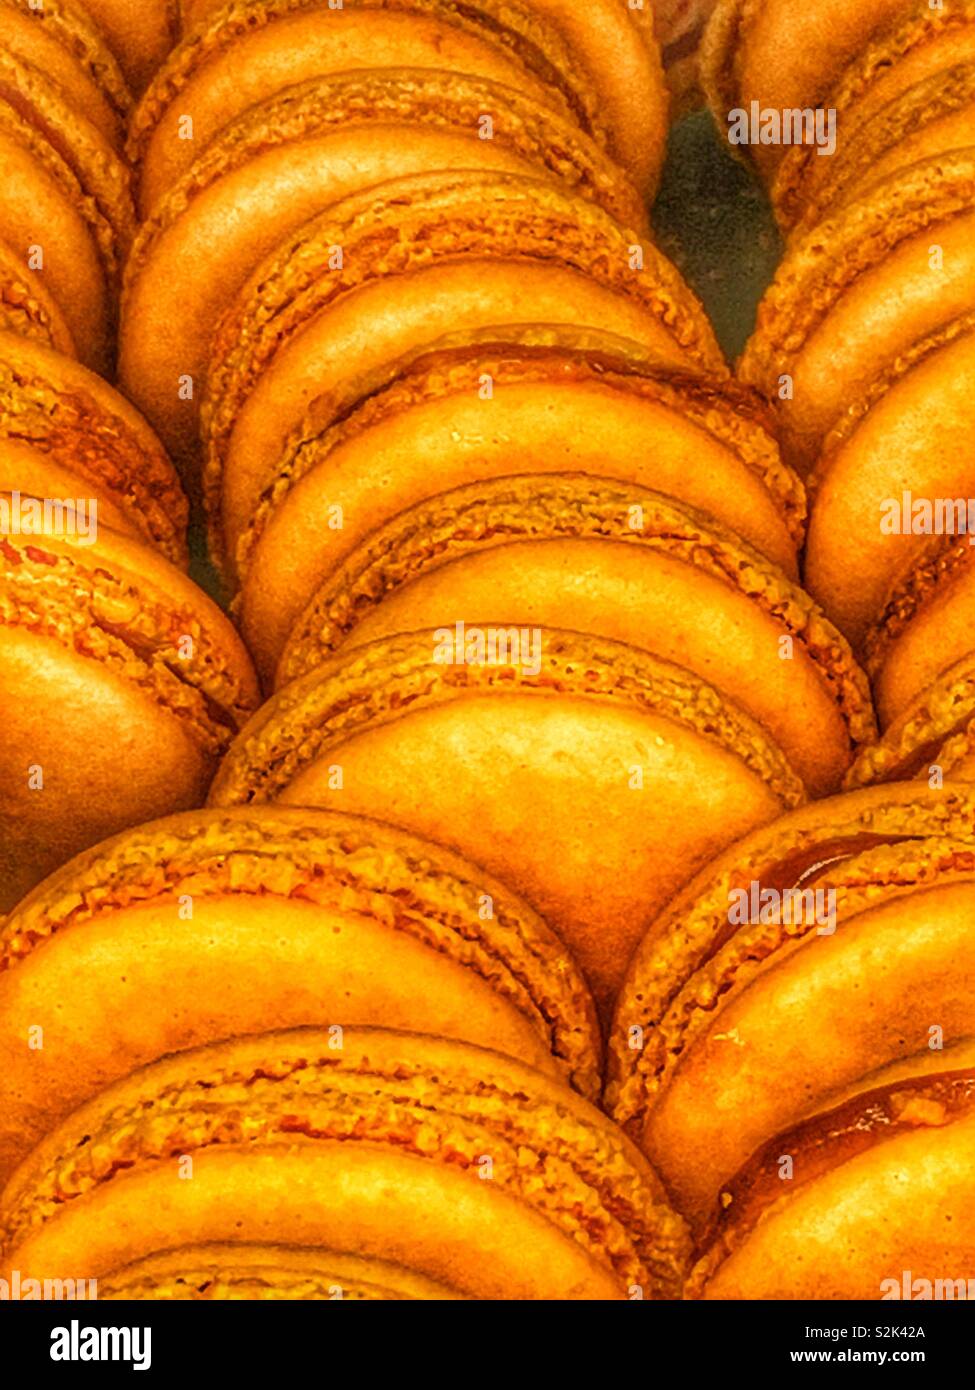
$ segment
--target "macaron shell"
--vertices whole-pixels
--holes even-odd
[[[837,143],[833,156],[821,157],[806,146],[793,146],[780,165],[772,194],[779,220],[799,235],[838,205],[851,201],[863,187],[887,178],[917,162],[973,145],[972,62],[975,57],[975,27],[963,35],[964,43],[943,56],[943,64],[910,85],[899,84],[898,92],[890,99],[884,82],[874,81],[865,94],[851,100],[851,108],[837,111],[835,130]],[[899,64],[889,71],[899,72]]]
[[[451,25],[430,14],[349,7],[341,10],[309,9],[282,15],[257,29],[240,31],[232,44],[196,62],[185,79],[190,55],[178,50],[149,90],[135,119],[132,153],[139,155],[140,205],[144,217],[188,170],[196,156],[236,117],[288,87],[314,78],[362,69],[426,68],[488,78],[558,110],[565,108],[557,93],[526,71],[509,50],[481,35]],[[193,121],[193,140],[180,137],[180,127],[188,116]],[[181,78],[167,87],[167,73],[172,69]],[[167,95],[170,103],[158,112]]]
[[[350,740],[298,773],[279,797],[284,803],[357,811],[379,804],[391,822],[441,841],[509,883],[535,907],[573,951],[603,1011],[609,1006],[630,953],[659,904],[716,850],[779,812],[779,800],[735,755],[657,716],[609,708],[596,701],[513,696],[467,700],[407,715]],[[646,794],[628,787],[633,766],[642,766]],[[335,765],[342,767],[343,789],[329,787]]]
[[[69,46],[70,12],[62,5],[55,10],[55,25],[46,24],[48,4],[35,8],[23,8],[14,1],[8,0],[0,8],[0,48],[36,66],[61,88],[69,102],[99,129],[117,150],[121,145],[124,113],[109,99],[109,95],[80,57],[78,50]],[[80,41],[91,42],[92,32],[89,28]],[[101,57],[111,62],[111,55],[106,53]],[[63,19],[64,27],[58,27],[57,19]]]
[[[381,638],[466,621],[479,626],[569,628],[626,643],[681,665],[722,691],[772,735],[813,796],[836,791],[851,760],[850,732],[823,673],[799,641],[790,660],[782,660],[782,639],[790,630],[748,593],[689,562],[685,556],[623,540],[551,537],[519,542],[460,557],[384,595],[378,605],[365,608],[342,644],[346,649]],[[299,657],[303,622],[283,656],[283,675],[292,679],[316,659],[312,650]]]
[[[41,343],[69,356],[76,356],[74,342],[61,309],[43,281],[43,276],[28,269],[27,258],[0,238],[0,331],[14,333],[20,338]]]
[[[855,645],[860,645],[882,613],[893,577],[909,571],[923,556],[931,536],[889,533],[884,527],[892,502],[900,519],[903,494],[930,500],[969,496],[975,483],[975,469],[969,457],[970,404],[975,386],[975,331],[969,331],[931,352],[889,386],[851,433],[824,457],[815,476],[804,571],[806,587]],[[882,719],[890,719],[890,706],[882,701]],[[942,666],[952,661],[950,649]]]
[[[667,1064],[667,1050],[660,1035],[660,1024],[687,983],[710,961],[726,938],[730,891],[753,882],[784,887],[796,885],[808,871],[860,854],[867,846],[933,839],[964,847],[975,841],[975,802],[970,789],[958,785],[936,789],[915,781],[860,789],[794,809],[720,854],[671,899],[645,935],[630,964],[608,1038],[608,1076],[603,1105],[626,1129],[638,1129],[647,1107],[659,1089],[659,1078]],[[642,1036],[642,1048],[633,1047],[633,1036]]]
[[[325,383],[338,392],[354,371],[364,373],[425,343],[433,343],[447,331],[536,322],[599,327],[635,341],[662,365],[686,369],[689,362],[665,325],[638,302],[577,270],[550,262],[529,262],[493,257],[445,261],[405,275],[387,277],[345,295],[315,319],[272,359],[239,412],[228,442],[224,479],[225,495],[239,516],[258,492]]]
[[[93,480],[59,465],[41,450],[31,445],[0,438],[0,493],[20,492],[22,496],[39,499],[78,500],[97,503],[97,524],[103,524],[137,539],[140,533],[128,507],[120,507],[107,489],[91,485]]]
[[[39,279],[60,310],[82,362],[96,371],[107,372],[111,357],[109,292],[100,258],[88,225],[61,179],[36,159],[30,148],[5,125],[0,125],[0,174],[5,195],[0,203],[0,237],[22,261],[26,274]],[[31,260],[38,264],[38,247],[43,256],[43,269],[32,269]]]
[[[975,884],[961,883],[912,893],[838,923],[835,935],[813,934],[769,961],[752,979],[726,995],[704,1034],[684,1053],[667,1087],[645,1121],[645,1147],[681,1210],[696,1222],[707,1217],[720,1189],[762,1143],[822,1107],[828,1096],[855,1079],[926,1045],[933,1024],[943,1028],[946,1040],[971,1035],[975,1003],[964,982],[975,977],[971,925]]]
[[[553,21],[567,39],[580,70],[588,76],[610,129],[614,155],[649,199],[653,195],[665,153],[668,123],[668,99],[662,64],[652,27],[633,5],[617,0],[589,0],[582,8],[573,0],[530,0],[533,7]]]
[[[592,103],[608,125],[613,155],[647,197],[653,193],[664,155],[667,134],[668,100],[662,65],[650,15],[629,4],[627,0],[589,0],[581,11],[575,0],[528,0],[528,8],[541,18],[549,21],[565,42],[576,73],[585,78],[592,92]],[[217,10],[222,0],[184,0],[183,32],[189,32]]]
[[[918,1278],[965,1277],[975,1257],[975,1117],[969,1116],[935,1129],[926,1126],[880,1143],[781,1200],[713,1275],[700,1295],[707,1299],[881,1299],[885,1281],[893,1279],[900,1289],[903,1270]]]
[[[221,1038],[291,1027],[376,1024],[464,1040],[510,1054],[553,1076],[563,1076],[536,1024],[495,990],[491,981],[402,931],[360,913],[330,909],[299,900],[239,893],[215,897],[188,891],[192,918],[183,895],[164,895],[156,902],[115,909],[56,933],[0,975],[0,1185],[29,1150],[73,1109],[128,1073],[159,1058]],[[34,1051],[27,1042],[34,1027],[44,1028],[44,1049]]]
[[[372,528],[436,492],[511,473],[511,440],[518,439],[518,470],[540,474],[564,470],[631,481],[679,497],[734,529],[794,577],[797,514],[787,523],[773,494],[720,434],[712,434],[682,403],[679,380],[673,398],[659,400],[594,380],[560,382],[558,354],[553,353],[551,380],[495,380],[490,401],[477,390],[457,391],[445,398],[419,402],[321,450],[321,459],[270,508],[247,560],[240,612],[248,643],[264,673],[270,671],[279,658],[284,639],[318,586]],[[225,495],[228,551],[233,553],[249,521],[237,509],[245,497],[228,488]],[[322,524],[336,506],[341,508],[341,529]]]
[[[961,659],[975,650],[972,621],[975,610],[975,576],[972,562],[963,554],[953,571],[923,599],[891,642],[883,646],[877,658],[881,663],[875,673],[875,692],[878,709],[885,728],[900,718],[921,695]]]
[[[214,326],[257,265],[291,233],[330,204],[374,184],[428,170],[480,168],[526,174],[540,174],[538,167],[499,141],[479,141],[475,133],[411,126],[408,122],[380,126],[350,122],[322,136],[281,145],[255,157],[194,196],[186,211],[154,239],[145,264],[131,271],[123,304],[119,351],[119,377],[124,389],[152,422],[176,458],[188,461],[196,452],[199,402],[205,381]],[[192,399],[178,397],[179,378],[190,375],[195,383]],[[192,293],[188,293],[187,268],[197,266],[201,273],[191,275]],[[180,196],[179,187],[169,195],[175,202]]]
[[[807,108],[822,105],[839,76],[869,38],[903,12],[905,0],[873,0],[867,5],[852,5],[846,0],[818,0],[813,4],[797,8],[790,0],[718,0],[703,46],[702,57],[709,97],[720,129],[726,129],[727,111],[758,101],[763,109]],[[782,158],[786,146],[756,145],[748,149],[762,173],[768,178]]]
[[[473,1181],[467,1173],[412,1156],[352,1143],[322,1142],[308,1152],[301,1146],[270,1148],[254,1153],[223,1146],[194,1153],[192,1181],[180,1180],[178,1160],[144,1166],[74,1201],[9,1254],[4,1263],[21,1270],[21,1278],[61,1276],[69,1269],[84,1269],[91,1278],[175,1244],[212,1241],[277,1242],[353,1249],[360,1255],[403,1264],[474,1297],[486,1299],[619,1299],[626,1295],[613,1275],[536,1211],[507,1194],[497,1183]],[[327,1204],[321,1202],[322,1191],[331,1193]]]
[[[111,833],[166,812],[200,804],[215,768],[176,716],[162,709],[151,696],[113,670],[25,628],[0,626],[0,707],[4,708],[5,735],[0,754],[0,777],[5,789],[3,835],[0,844],[0,909],[8,910],[39,880],[77,852]],[[43,775],[43,788],[31,789],[29,781],[38,767]]]
[[[960,151],[903,171],[889,181],[863,189],[859,198],[792,245],[760,307],[758,325],[739,366],[743,379],[778,397],[782,373],[792,377],[792,398],[778,402],[785,456],[799,468],[813,464],[826,435],[842,415],[849,400],[864,396],[883,367],[972,309],[975,280],[975,217],[967,211],[973,151]],[[951,213],[936,210],[940,197],[952,204]]]

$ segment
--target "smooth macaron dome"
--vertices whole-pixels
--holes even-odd
[[[126,81],[106,39],[78,0],[45,0],[41,6],[26,0],[4,0],[0,7],[0,34],[3,48],[9,53],[41,70],[60,87],[71,104],[97,126],[116,149],[121,149],[132,106],[132,98]]]
[[[300,1029],[235,1040],[181,1054],[135,1073],[83,1107],[43,1141],[12,1177],[0,1200],[0,1227],[6,1263],[24,1270],[54,1272],[82,1239],[94,1277],[174,1245],[232,1240],[322,1246],[405,1263],[419,1272],[473,1296],[626,1298],[636,1288],[649,1297],[678,1296],[687,1255],[686,1230],[664,1200],[655,1174],[621,1132],[597,1110],[557,1082],[496,1052],[453,1041],[380,1029]],[[193,1182],[180,1182],[178,1156],[193,1163]],[[339,1177],[328,1204],[309,1199]]]
[[[968,312],[917,341],[894,361],[884,361],[860,396],[851,397],[843,413],[824,441],[820,457],[809,478],[810,517],[804,565],[804,584],[858,648],[877,643],[871,632],[878,624],[889,630],[897,588],[917,571],[926,571],[930,548],[942,538],[927,532],[946,523],[935,514],[939,499],[956,499],[971,494],[973,473],[968,454],[968,401],[975,386],[975,314]],[[928,522],[917,508],[926,504],[931,514]]]
[[[4,785],[10,790],[4,808],[2,847],[5,908],[59,863],[108,834],[166,811],[183,809],[202,800],[220,754],[258,701],[252,665],[230,621],[190,580],[149,546],[99,525],[96,534],[69,534],[54,515],[42,514],[40,533],[6,535],[0,543],[0,669],[9,738],[4,742]]]
[[[773,1139],[754,1155],[722,1192],[722,1211],[700,1240],[696,1262],[685,1288],[685,1297],[713,1299],[964,1297],[965,1280],[950,1273],[970,1268],[975,1251],[973,1151],[975,1144],[975,1070],[970,1040],[946,1052],[944,1061],[879,1085],[874,1085]],[[783,1157],[791,1159],[789,1181],[783,1181]],[[933,1293],[936,1282],[951,1291]]]
[[[117,291],[123,262],[135,230],[129,171],[98,127],[68,101],[61,88],[33,66],[6,52],[0,54],[0,156],[3,160],[5,195],[0,217],[0,236],[23,257],[26,270],[41,276],[66,319],[82,360],[104,372],[110,363]]]
[[[235,486],[258,490],[323,385],[344,394],[347,383],[452,332],[516,322],[571,323],[596,327],[635,339],[669,365],[709,369],[721,376],[727,371],[704,312],[669,260],[594,206],[532,178],[464,171],[397,180],[342,202],[300,230],[257,270],[216,331],[202,419],[207,448],[205,484],[213,515],[229,456]]]
[[[466,1296],[403,1265],[339,1251],[273,1244],[214,1244],[190,1245],[149,1256],[98,1279],[98,1297],[103,1300],[171,1301],[262,1300],[381,1301],[454,1301]]]
[[[20,490],[41,497],[77,496],[92,488],[131,532],[157,547],[171,562],[185,568],[188,559],[187,544],[188,505],[176,472],[152,430],[125,399],[98,376],[66,356],[8,332],[0,331],[0,490]],[[43,479],[51,483],[50,488],[37,486]]]
[[[516,57],[538,69],[551,89],[570,82],[578,115],[600,121],[607,133],[610,152],[648,197],[653,193],[664,157],[667,131],[668,99],[653,15],[644,0],[592,0],[581,10],[574,0],[517,0],[516,5],[497,0],[476,0],[460,14],[440,0],[348,0],[343,8],[379,10],[383,16],[429,15],[456,28],[459,19],[504,45]],[[188,36],[204,29],[225,6],[224,0],[183,0],[183,33]],[[260,25],[263,5],[252,5]]]
[[[822,218],[835,203],[848,202],[861,187],[926,158],[975,143],[972,63],[975,59],[975,9],[970,0],[948,0],[937,8],[922,4],[912,7],[861,51],[827,99],[829,109],[835,111],[837,149],[828,157],[820,157],[810,145],[792,145],[783,157],[771,190],[778,218],[785,228],[806,228]]]
[[[512,1055],[596,1098],[601,1078],[601,1046],[591,997],[570,955],[542,920],[502,883],[442,848],[371,818],[286,806],[188,812],[124,833],[84,853],[48,878],[7,914],[0,929],[0,1115],[0,1170],[6,1171],[70,1110],[136,1067],[216,1038],[308,1024],[343,1027],[374,1024],[458,1038]],[[42,1057],[28,1048],[27,1039],[35,1024],[46,1028]]]
[[[211,547],[242,586],[236,604],[246,639],[265,679],[269,679],[290,630],[315,592],[355,546],[388,518],[441,491],[512,472],[511,440],[518,441],[518,469],[538,473],[568,471],[633,482],[682,499],[741,535],[793,578],[797,573],[796,551],[803,541],[805,504],[802,484],[780,458],[767,409],[752,392],[707,375],[663,367],[641,346],[602,331],[568,325],[503,325],[447,335],[428,348],[352,382],[347,395],[326,391],[316,398],[258,493],[225,477],[221,519],[211,515]]]
[[[217,136],[142,224],[126,269],[119,352],[119,379],[171,448],[191,459],[197,444],[197,413],[209,364],[215,325],[255,268],[306,221],[347,196],[397,177],[454,168],[482,168],[538,176],[598,201],[642,229],[646,211],[629,182],[591,140],[558,113],[511,88],[484,79],[423,69],[384,69],[334,74],[290,87],[238,117]],[[482,138],[484,117],[492,122],[491,139]],[[192,378],[193,391],[178,388]]]
[[[813,805],[746,839],[710,866],[671,903],[635,953],[611,1030],[607,1107],[644,1145],[684,1209],[699,1223],[708,1219],[719,1190],[755,1148],[780,1130],[830,1104],[830,1098],[862,1077],[928,1049],[930,1018],[943,1026],[946,1047],[967,1032],[966,1000],[946,986],[946,971],[958,971],[973,878],[973,800],[962,785],[942,791],[906,784],[873,788]],[[832,893],[832,923],[806,912],[798,922],[780,911],[743,920],[730,913],[735,894],[752,888]],[[814,1031],[799,1022],[807,1013],[819,1020]],[[863,1007],[850,1009],[851,993]],[[774,1088],[767,1078],[782,1073]]]
[[[813,466],[827,434],[840,419],[849,400],[864,396],[885,366],[971,310],[975,275],[975,211],[975,151],[967,148],[923,161],[882,180],[792,243],[759,308],[756,328],[739,363],[740,377],[777,402],[785,457],[803,471]]]
[[[516,0],[501,7],[489,0],[465,6],[463,12],[441,0],[411,0],[397,4],[348,4],[339,9],[324,8],[310,0],[247,0],[224,7],[186,36],[153,79],[130,126],[128,153],[139,169],[141,209],[146,216],[164,192],[176,182],[220,131],[247,110],[311,79],[349,75],[356,70],[436,69],[445,77],[486,79],[549,107],[606,145],[600,114],[558,33],[529,7]]]
[[[580,474],[505,477],[434,496],[373,531],[314,596],[294,630],[278,667],[279,685],[295,679],[336,652],[375,639],[467,620],[511,626],[574,627],[651,651],[713,683],[770,732],[814,795],[837,789],[857,745],[873,740],[876,731],[868,685],[843,638],[799,588],[737,537],[694,510],[652,491]],[[789,642],[789,659],[783,660],[783,641]]]
[[[442,843],[498,875],[540,912],[577,958],[602,1009],[607,1009],[630,952],[662,901],[721,846],[804,799],[803,785],[769,735],[726,698],[688,671],[621,643],[579,633],[538,630],[536,663],[529,654],[473,664],[443,659],[443,631],[380,640],[336,657],[284,688],[259,711],[228,752],[211,792],[211,805],[241,805],[272,801],[356,811],[381,803],[383,818]]]

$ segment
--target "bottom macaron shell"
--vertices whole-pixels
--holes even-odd
[[[173,1247],[214,1241],[312,1246],[393,1261],[475,1297],[620,1298],[636,1287],[647,1297],[678,1295],[689,1249],[686,1228],[666,1203],[656,1174],[612,1122],[562,1084],[497,1052],[420,1034],[366,1028],[346,1031],[299,1029],[230,1040],[167,1058],[130,1075],[73,1113],[23,1161],[0,1195],[2,1267],[28,1278],[94,1277]]]
[[[608,1010],[630,954],[655,914],[674,890],[722,847],[804,799],[800,783],[759,727],[691,674],[620,643],[547,630],[540,632],[539,670],[532,676],[515,660],[496,667],[438,663],[436,634],[418,634],[370,644],[323,666],[280,692],[242,731],[213,786],[211,805],[271,800],[363,814],[379,806],[384,819],[450,847],[508,884],[542,915],[578,960],[601,1009]]]
[[[210,898],[190,895],[193,916],[187,920],[185,897],[118,910],[56,934],[0,975],[0,1184],[31,1147],[72,1109],[121,1076],[160,1057],[221,1038],[287,1027],[375,1024],[455,1038],[498,1050],[554,1075],[563,1075],[533,1023],[474,971],[410,937],[360,913],[327,909],[301,900],[244,895]],[[43,1028],[43,1047],[32,1046],[36,1028]]]
[[[687,1296],[709,1299],[836,1299],[881,1300],[895,1286],[901,1298],[906,1271],[909,1286],[912,1279],[969,1279],[975,1262],[975,1115],[941,1126],[936,1119],[867,1150],[775,1202],[738,1247],[712,1271],[706,1258],[691,1275]]]
[[[24,627],[0,626],[0,707],[3,711],[4,737],[0,749],[0,780],[5,792],[0,825],[0,910],[10,909],[37,881],[82,849],[128,825],[137,824],[165,811],[189,808],[202,802],[216,764],[185,731],[181,720],[157,705],[151,696],[102,665]]]
[[[474,1185],[467,1174],[408,1155],[373,1151],[366,1145],[320,1142],[311,1154],[285,1145],[253,1154],[227,1146],[193,1155],[192,1178],[179,1178],[179,1157],[140,1170],[76,1200],[9,1254],[3,1265],[27,1278],[100,1277],[107,1271],[175,1243],[236,1240],[347,1248],[366,1256],[404,1264],[472,1296],[487,1299],[618,1299],[627,1296],[611,1273],[544,1219],[488,1181]]]
[[[643,1147],[659,1169],[680,1210],[697,1224],[709,1217],[721,1189],[758,1146],[829,1102],[832,1096],[861,1077],[928,1047],[931,1026],[938,1025],[948,1041],[971,1035],[975,1021],[975,997],[963,982],[975,979],[971,923],[975,892],[971,881],[912,891],[845,919],[840,909],[834,935],[809,934],[785,946],[716,1006],[707,1028],[687,1045],[658,1100],[644,1121]],[[961,868],[959,877],[971,879],[971,869]]]

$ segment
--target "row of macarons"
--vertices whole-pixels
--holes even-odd
[[[63,867],[7,918],[0,934],[0,1259],[5,1277],[97,1279],[101,1297],[845,1298],[902,1297],[902,1271],[931,1284],[969,1269],[975,1248],[975,1040],[971,1037],[972,895],[975,890],[975,796],[968,786],[938,790],[904,784],[841,795],[795,811],[733,845],[667,904],[638,947],[604,1038],[588,987],[564,945],[524,900],[462,856],[370,817],[262,804],[185,813],[119,836]],[[817,895],[827,911],[731,916],[728,905],[743,885]]]

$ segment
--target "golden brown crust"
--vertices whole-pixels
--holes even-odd
[[[649,245],[643,245],[644,270],[630,270],[632,246],[640,241],[595,207],[531,178],[460,173],[402,179],[343,201],[304,228],[256,271],[215,333],[202,424],[208,448],[207,486],[217,490],[232,424],[258,376],[280,348],[310,320],[344,293],[391,274],[403,273],[441,257],[491,256],[514,261],[552,261],[577,268],[639,300],[664,323],[692,362],[722,373],[722,358],[702,309],[673,266]],[[343,247],[343,268],[329,267],[334,247]]]

